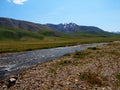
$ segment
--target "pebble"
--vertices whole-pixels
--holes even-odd
[[[13,82],[17,80],[14,78],[10,78],[10,82]]]

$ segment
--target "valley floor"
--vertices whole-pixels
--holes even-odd
[[[76,52],[68,55],[66,55],[57,60],[55,60],[37,65],[34,67],[27,70],[21,74],[19,76],[17,80],[15,85],[10,87],[9,90],[120,90],[120,44],[119,42],[115,42],[107,45],[105,45],[98,47],[90,48],[86,50],[80,52]],[[5,86],[4,83],[3,83],[0,88],[0,90],[1,90],[6,87]]]

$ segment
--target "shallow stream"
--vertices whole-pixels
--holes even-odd
[[[93,44],[84,44],[73,46],[62,47],[47,49],[43,49],[39,50],[29,51],[22,53],[18,53],[11,55],[5,56],[1,56],[0,59],[0,78],[4,78],[2,77],[9,75],[13,73],[18,73],[22,70],[27,69],[25,68],[31,67],[39,63],[45,62],[51,60],[58,58],[66,54],[72,53],[72,52],[84,50],[88,48],[89,47],[93,47],[100,46],[106,43],[95,43]]]

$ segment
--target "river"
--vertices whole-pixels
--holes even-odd
[[[0,59],[0,78],[4,78],[2,77],[7,76],[13,73],[13,72],[15,73],[19,73],[20,71],[33,66],[39,63],[45,62],[51,60],[58,58],[66,54],[72,53],[72,52],[84,50],[88,48],[89,47],[93,47],[100,46],[106,43],[94,43],[92,44],[83,44],[74,46],[58,47],[59,48],[43,49],[39,50],[27,51],[22,53],[18,53],[11,55],[5,56],[1,56]]]

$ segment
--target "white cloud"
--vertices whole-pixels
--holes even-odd
[[[12,3],[22,5],[28,0],[6,0],[9,2],[14,2]]]
[[[24,2],[28,1],[26,0],[13,0],[13,3],[21,5],[25,3]]]

